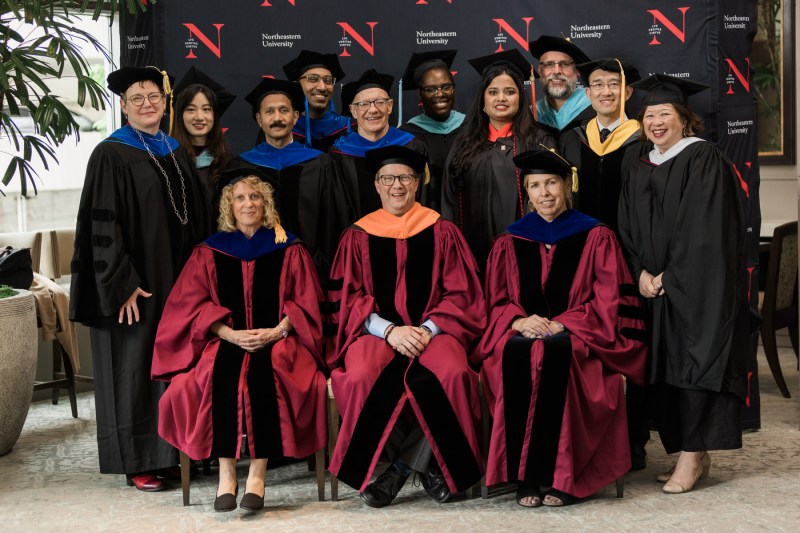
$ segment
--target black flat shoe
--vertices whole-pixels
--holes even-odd
[[[260,496],[254,493],[246,492],[243,497],[239,505],[243,509],[251,511],[257,511],[263,509],[264,505],[264,495]]]
[[[577,502],[579,499],[574,496],[559,490],[555,489],[551,489],[545,492],[545,496],[542,500],[542,505],[550,507],[559,507],[564,506],[571,505]],[[549,504],[545,497],[550,496],[558,500]]]
[[[217,512],[228,512],[236,509],[237,505],[236,499],[238,494],[238,482],[234,493],[224,493],[216,496],[214,503],[214,510]]]
[[[631,443],[630,447],[631,465],[631,471],[637,471],[645,469],[647,465],[647,455],[644,444],[636,443]]]
[[[444,475],[436,465],[430,465],[425,473],[421,473],[420,477],[421,483],[424,489],[431,498],[438,503],[445,503],[452,495],[447,483]]]
[[[373,482],[368,485],[364,491],[360,493],[361,500],[371,507],[380,508],[387,506],[394,500],[405,482],[408,478],[391,467],[384,472]]]
[[[533,508],[540,507],[542,503],[541,491],[538,485],[524,485],[520,484],[516,492],[515,498],[518,505],[528,508]],[[525,504],[521,501],[526,498],[538,498],[538,500],[534,500],[533,504]]]

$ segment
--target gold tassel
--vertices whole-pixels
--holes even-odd
[[[428,164],[426,162],[425,167],[423,172],[424,178],[423,184],[428,185],[430,182],[430,172]]]
[[[275,232],[275,243],[285,243],[287,240],[287,235],[284,229],[280,223],[276,223],[273,228]]]
[[[579,189],[578,176],[578,169],[574,166],[571,167],[572,175],[572,192],[576,192],[577,193]]]
[[[540,142],[539,146],[543,149],[547,150],[554,154],[568,165],[569,165],[572,173],[572,181],[571,190],[574,192],[578,192],[579,188],[578,179],[578,171],[577,167],[571,165],[571,163],[558,153],[555,148],[550,148]]]
[[[165,97],[169,99],[169,128],[168,133],[171,137],[173,130],[174,117],[173,106],[172,90],[168,74],[165,70],[161,70],[156,67],[151,67],[157,69],[162,75],[162,87]]]
[[[625,120],[625,113],[626,91],[626,78],[624,70],[621,62],[618,58],[614,58],[617,62],[619,66],[621,77],[620,97],[621,101],[620,110],[620,115],[619,119],[621,125]]]

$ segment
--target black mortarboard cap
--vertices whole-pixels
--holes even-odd
[[[620,62],[625,74],[627,84],[629,85],[641,79],[641,77],[637,69],[632,65],[623,61],[618,62],[616,58],[603,58],[581,64],[577,67],[584,81],[588,86],[590,74],[596,70],[603,70],[609,72],[620,73]]]
[[[222,116],[236,98],[236,96],[212,78],[193,65],[181,79],[173,89],[173,93],[176,98],[179,93],[190,86],[197,84],[205,86],[215,94],[218,108],[218,115]]]
[[[389,94],[394,80],[393,76],[386,74],[379,73],[374,69],[367,69],[358,80],[343,85],[341,94],[342,102],[342,113],[349,113],[349,106],[354,100],[357,94],[364,89],[376,87],[383,88]]]
[[[491,67],[498,65],[506,65],[517,71],[523,79],[528,79],[532,70],[530,63],[517,48],[511,49],[467,60],[473,68],[482,76]],[[534,71],[535,78],[539,75]]]
[[[422,174],[428,161],[425,155],[410,148],[400,145],[392,145],[367,151],[365,154],[367,169],[374,175],[382,166],[390,164],[402,164],[411,168],[418,174]]]
[[[330,71],[332,76],[338,80],[345,79],[345,74],[341,67],[337,54],[325,54],[307,50],[302,50],[297,57],[283,66],[284,72],[289,80],[296,81],[308,70],[315,68],[324,68]]]
[[[541,149],[530,150],[518,155],[513,158],[514,163],[520,170],[521,175],[536,174],[553,174],[563,176],[572,176],[572,167],[566,160],[549,150]]]
[[[632,87],[647,91],[643,98],[642,102],[644,106],[663,104],[676,104],[687,105],[689,96],[709,88],[707,85],[691,81],[687,79],[675,77],[663,74],[654,74],[631,85]]]
[[[569,40],[562,37],[543,35],[537,39],[529,43],[529,48],[532,55],[539,60],[544,53],[551,51],[556,51],[564,53],[570,56],[577,63],[585,63],[590,61],[590,57],[588,56],[574,44]]]
[[[304,107],[304,94],[300,85],[296,82],[271,78],[262,78],[256,87],[249,93],[245,96],[245,100],[252,105],[253,113],[259,112],[261,102],[266,95],[279,93],[287,95],[291,101],[295,111],[302,111]]]
[[[402,80],[404,90],[418,89],[423,75],[432,68],[443,68],[449,72],[455,57],[457,50],[443,50],[420,52],[413,52],[404,73]]]
[[[170,94],[171,90],[171,86],[174,81],[174,77],[167,75],[166,71],[161,70],[153,66],[145,67],[123,67],[110,73],[107,78],[107,87],[115,94],[120,95],[126,91],[131,85],[137,82],[148,81],[154,82],[166,94]],[[168,83],[164,82],[167,77]]]
[[[274,176],[259,168],[243,166],[226,170],[220,173],[219,177],[216,183],[217,188],[220,192],[225,186],[233,184],[249,176],[256,176],[262,181],[269,183],[275,191],[279,191],[279,185]]]

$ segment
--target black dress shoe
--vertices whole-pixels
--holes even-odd
[[[395,498],[408,477],[390,467],[373,482],[368,485],[364,491],[360,493],[361,499],[368,505],[375,508],[381,508],[390,504]]]
[[[631,465],[631,471],[636,471],[645,469],[647,465],[647,456],[644,444],[638,443],[631,443],[630,447]]]
[[[437,466],[431,464],[426,472],[422,473],[420,477],[423,488],[432,499],[438,503],[445,503],[452,495],[445,478],[443,474]]]
[[[231,511],[236,509],[237,505],[236,499],[238,494],[238,482],[234,493],[224,493],[216,496],[214,503],[214,510],[217,512],[226,512]]]
[[[243,509],[252,511],[256,511],[261,510],[264,506],[264,495],[260,496],[254,493],[246,492],[243,497],[239,505]]]

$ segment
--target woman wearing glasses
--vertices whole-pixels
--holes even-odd
[[[514,156],[543,144],[550,148],[556,146],[553,138],[537,126],[531,113],[531,100],[524,87],[524,77],[531,74],[531,66],[517,49],[472,59],[468,62],[482,75],[480,88],[460,129],[447,161],[442,186],[442,215],[460,227],[480,267],[484,266],[494,237],[526,213],[524,193],[520,175],[513,162]]]
[[[453,109],[455,102],[455,83],[450,69],[457,51],[453,50],[434,51],[413,53],[403,77],[402,86],[404,90],[418,89],[421,112],[399,128],[411,133],[425,144],[429,153],[430,181],[429,189],[433,200],[429,207],[439,211],[441,179],[447,156],[453,145],[457,130],[464,120],[464,114]]]
[[[413,135],[390,126],[389,119],[393,109],[394,101],[390,96],[391,87],[394,80],[393,76],[369,69],[356,81],[345,84],[342,90],[342,108],[347,110],[357,121],[357,130],[336,140],[330,152],[339,167],[342,180],[348,195],[348,203],[354,211],[353,221],[381,208],[379,198],[375,196],[373,183],[374,173],[368,169],[365,160],[365,155],[368,150],[390,146],[406,146],[422,154],[427,158],[427,150],[424,144]],[[426,206],[432,202],[429,193],[429,178],[426,174],[417,192],[417,200]]]
[[[126,67],[108,75],[108,88],[120,97],[120,104],[128,122],[95,148],[88,164],[78,215],[73,265],[70,318],[91,327],[100,472],[127,475],[129,484],[145,491],[157,491],[165,488],[156,471],[178,464],[177,452],[157,435],[158,402],[166,386],[150,380],[153,345],[163,308],[172,286],[194,246],[211,233],[210,219],[200,184],[188,156],[175,140],[158,128],[165,111],[165,91],[172,81],[163,70],[153,67],[138,68]]]

